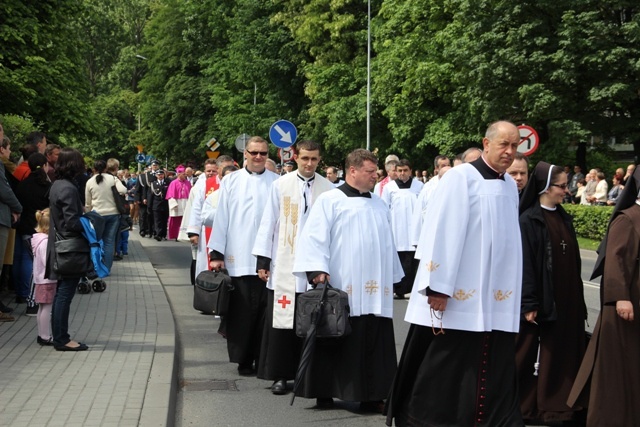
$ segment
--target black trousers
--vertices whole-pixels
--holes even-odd
[[[154,222],[154,234],[159,237],[166,238],[167,234],[167,226],[168,222],[169,212],[164,210],[155,210],[151,209]]]
[[[143,234],[147,235],[151,234],[150,226],[147,213],[148,209],[147,205],[141,203],[137,206],[139,206],[139,230],[141,235]]]
[[[232,281],[235,288],[231,293],[230,303],[228,313],[224,318],[225,322],[228,353],[230,362],[241,364],[250,364],[255,361],[257,366],[259,361],[260,348],[265,318],[265,311],[267,296],[265,283],[257,276],[243,276],[239,277],[232,277]]]
[[[146,213],[146,223],[145,234],[150,235],[156,234],[155,233],[155,227],[154,214],[153,209],[149,206],[147,206]]]

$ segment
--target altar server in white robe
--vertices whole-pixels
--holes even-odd
[[[444,175],[427,207],[427,217],[416,254],[421,259],[405,318],[411,324],[387,407],[387,426],[395,419],[396,425],[479,426],[523,426],[520,414],[515,363],[515,338],[519,328],[522,266],[522,250],[519,235],[517,187],[513,179],[505,172],[513,160],[520,139],[517,127],[510,122],[500,121],[490,125],[483,140],[484,152],[478,160],[452,168]]]
[[[404,299],[405,294],[410,293],[417,267],[417,261],[415,257],[415,247],[412,243],[411,234],[412,215],[417,203],[417,198],[424,184],[413,178],[411,164],[407,159],[401,159],[396,167],[397,178],[385,186],[382,193],[382,199],[388,205],[391,215],[391,221],[394,241],[405,275],[401,282],[393,289],[398,299]]]
[[[199,273],[208,269],[209,259],[208,260],[207,240],[210,236],[211,231],[211,227],[204,227],[202,217],[202,208],[206,197],[218,189],[220,185],[220,180],[217,173],[225,167],[234,164],[233,158],[227,155],[223,155],[215,159],[206,159],[205,164],[204,176],[199,177],[191,191],[189,199],[192,203],[187,202],[185,213],[188,211],[189,215],[184,217],[188,222],[186,230],[189,239],[192,245],[193,255],[195,255],[195,264],[193,270],[193,277],[196,277]]]
[[[387,395],[396,367],[396,357],[393,324],[393,285],[401,280],[404,274],[393,241],[389,208],[379,197],[370,193],[377,179],[377,159],[370,151],[358,149],[349,154],[346,160],[346,184],[320,195],[315,203],[297,244],[293,272],[315,285],[327,279],[331,285],[348,293],[349,297],[352,331],[351,335],[328,345],[317,344],[313,358],[297,394],[307,398],[316,398],[319,407],[332,405],[334,397],[344,400],[361,402],[361,409],[378,412],[382,411],[382,401]]]
[[[208,243],[210,251],[210,266],[212,270],[227,269],[235,288],[230,297],[229,313],[225,316],[227,345],[230,362],[238,364],[239,375],[250,375],[255,372],[254,363],[258,364],[260,347],[266,303],[266,288],[264,283],[256,274],[256,258],[251,254],[264,209],[265,209],[271,185],[280,176],[264,168],[268,153],[268,144],[263,138],[255,136],[248,140],[244,153],[246,161],[246,167],[227,176],[220,186],[220,196],[211,236]]]
[[[441,168],[450,166],[450,160],[445,156],[441,155],[437,155],[434,160],[434,176],[426,182],[419,193],[417,202],[413,211],[412,210],[411,229],[411,243],[413,246],[417,246],[424,221],[426,213],[426,208],[431,195],[437,186],[440,179],[440,173]]]
[[[334,188],[331,182],[315,172],[321,158],[319,144],[313,141],[303,141],[297,144],[297,172],[284,175],[272,185],[270,196],[264,211],[252,253],[257,257],[257,270],[259,277],[267,283],[267,304],[257,377],[273,381],[271,388],[272,394],[286,394],[287,380],[293,380],[299,363],[302,339],[296,336],[294,326],[294,317],[297,295],[307,290],[307,280],[303,277],[297,277],[292,274],[295,250],[298,238],[305,225],[313,204],[319,195]]]
[[[211,228],[215,219],[215,214],[216,214],[219,201],[220,193],[219,189],[213,192],[207,196],[203,204],[202,209],[202,218],[203,226]],[[221,182],[224,178],[224,177],[238,170],[238,167],[234,165],[224,166],[219,174]]]

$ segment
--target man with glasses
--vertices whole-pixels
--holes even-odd
[[[254,362],[258,365],[267,295],[264,283],[256,274],[256,259],[252,253],[256,235],[267,203],[271,185],[280,176],[264,168],[268,155],[268,144],[262,137],[254,136],[248,140],[244,153],[246,161],[246,166],[228,176],[221,182],[219,190],[220,196],[212,234],[208,244],[210,251],[210,267],[214,270],[226,268],[235,288],[230,297],[229,313],[225,316],[227,345],[230,362],[238,364],[239,375],[251,375],[255,373]]]
[[[524,426],[519,406],[515,360],[515,339],[519,329],[522,275],[522,245],[519,237],[518,194],[516,184],[506,171],[513,161],[520,139],[518,128],[510,122],[500,121],[490,125],[483,140],[484,151],[479,159],[452,168],[442,177],[427,206],[425,226],[415,253],[420,262],[405,318],[411,324],[387,408],[389,426],[395,417],[396,425],[447,425]]]

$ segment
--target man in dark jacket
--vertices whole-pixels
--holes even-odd
[[[169,209],[168,200],[165,199],[169,184],[169,180],[165,178],[165,172],[161,169],[159,169],[156,174],[156,178],[150,185],[148,193],[147,202],[148,209],[151,210],[154,221],[154,229],[155,239],[159,241],[166,239],[167,231],[167,225],[169,213]]]
[[[155,173],[159,168],[159,162],[155,159],[151,164],[151,170],[140,174],[137,181],[134,193],[134,198],[135,202],[139,207],[139,223],[140,235],[143,237],[147,236],[152,236],[154,232],[154,222],[148,202],[148,195],[151,183],[156,179]]]

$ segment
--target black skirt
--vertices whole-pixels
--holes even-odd
[[[387,425],[391,426],[394,419],[397,426],[524,426],[519,407],[515,362],[515,334],[497,331],[489,332],[475,332],[446,330],[444,335],[435,335],[430,327],[411,325],[387,405]]]
[[[272,328],[273,316],[274,290],[267,289],[267,303],[265,311],[265,321],[262,336],[262,340],[260,352],[259,367],[257,374],[257,378],[268,380],[294,380],[299,362],[303,339],[298,337],[295,332],[295,321],[293,330]]]
[[[228,353],[230,362],[242,364],[250,364],[259,361],[259,354],[264,322],[266,299],[266,287],[263,281],[256,276],[244,276],[240,277],[232,277],[232,282],[235,288],[231,293],[228,313],[224,319]]]
[[[370,315],[351,317],[352,334],[339,339],[318,339],[313,359],[296,395],[307,398],[336,398],[348,401],[380,401],[387,397],[397,366],[394,332],[392,319]]]

